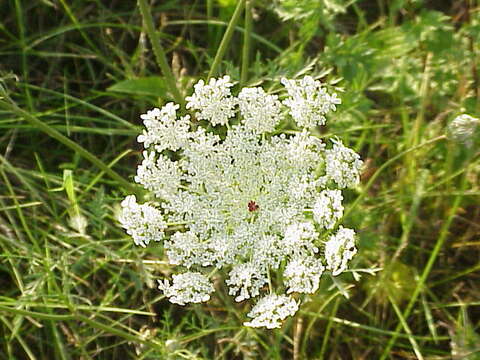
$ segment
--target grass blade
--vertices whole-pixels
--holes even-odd
[[[223,37],[218,50],[215,57],[209,73],[207,78],[209,79],[216,75],[221,62],[230,42],[232,36],[236,26],[240,18],[241,13],[245,5],[245,0],[240,0],[238,3],[236,8]],[[143,1],[145,0],[138,0]]]
[[[183,106],[185,102],[182,95],[177,87],[176,81],[168,63],[165,53],[161,45],[160,40],[155,30],[152,17],[149,6],[147,4],[146,0],[138,0],[139,7],[146,27],[146,31],[149,37],[155,57],[160,68],[165,78],[170,91],[174,98],[177,103]]]

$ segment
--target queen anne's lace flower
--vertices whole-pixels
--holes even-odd
[[[197,111],[196,116],[199,120],[204,119],[209,121],[214,125],[220,124],[225,125],[228,121],[229,118],[233,117],[235,113],[234,108],[237,102],[237,99],[231,96],[230,88],[234,85],[230,81],[230,76],[224,76],[223,78],[217,79],[210,79],[208,85],[205,85],[204,81],[200,80],[194,87],[195,90],[193,95],[186,98],[187,102],[186,109],[192,109]]]
[[[163,291],[166,297],[168,297],[170,302],[185,306],[186,303],[196,303],[205,302],[210,299],[210,295],[214,290],[213,286],[210,282],[207,277],[200,273],[196,272],[187,272],[185,273],[173,275],[173,280],[171,285],[168,280],[159,280],[159,289]]]
[[[240,292],[238,296],[235,297],[235,301],[239,302],[249,298],[258,296],[261,287],[266,284],[268,280],[265,274],[257,268],[253,263],[236,264],[229,274],[229,278],[225,281],[230,287],[229,294],[234,295]]]
[[[161,109],[155,109],[144,116],[146,131],[139,138],[145,145],[144,159],[137,169],[135,180],[149,190],[148,199],[154,199],[155,203],[139,205],[131,196],[124,201],[124,215],[121,219],[123,225],[139,245],[145,246],[149,241],[162,239],[167,229],[164,249],[170,263],[191,270],[174,276],[172,285],[166,279],[158,286],[172,302],[183,304],[208,300],[213,288],[205,274],[224,271],[229,292],[239,302],[251,298],[262,297],[248,315],[253,320],[244,324],[251,326],[279,327],[282,320],[296,312],[298,304],[289,296],[271,294],[283,287],[287,293],[315,293],[325,266],[335,275],[343,271],[354,253],[353,230],[342,228],[324,244],[325,251],[320,251],[326,229],[333,230],[343,213],[341,188],[358,184],[361,161],[358,154],[335,139],[330,149],[308,129],[313,126],[324,123],[326,114],[334,109],[339,102],[334,95],[329,95],[321,84],[309,77],[299,80],[283,80],[289,94],[282,105],[275,96],[266,94],[261,88],[243,88],[237,98],[230,93],[231,83],[228,77],[211,80],[208,85],[201,81],[196,85],[194,94],[188,98],[187,108],[196,110],[196,119],[207,120],[213,125],[229,125],[219,131],[199,121],[190,128],[185,117],[175,120],[178,106],[169,103]],[[271,135],[277,124],[290,115],[302,130],[292,134]],[[283,276],[272,277],[276,272],[283,272]],[[228,123],[236,115],[236,120]]]
[[[343,216],[343,208],[342,203],[343,197],[340,190],[323,190],[320,194],[316,200],[313,208],[313,212],[314,220],[322,227],[328,229],[332,229],[337,221]]]
[[[337,185],[341,189],[358,185],[360,178],[360,171],[363,165],[359,155],[351,149],[344,146],[342,142],[338,139],[332,139],[333,147],[325,151],[326,155],[326,180],[333,180]]]
[[[188,135],[190,119],[189,115],[177,119],[176,111],[178,110],[179,106],[172,103],[168,103],[161,109],[155,108],[149,111],[145,114],[141,115],[146,129],[138,136],[137,140],[144,143],[145,148],[147,148],[151,145],[154,145],[156,151],[160,152],[166,149],[169,149],[175,151],[182,147],[188,139]]]
[[[288,287],[287,294],[294,292],[303,293],[313,293],[318,289],[321,276],[324,270],[324,267],[320,259],[312,256],[296,256],[287,265],[284,272],[284,276],[286,280],[285,285]]]
[[[281,104],[276,95],[268,95],[260,86],[255,88],[243,88],[238,96],[239,106],[240,112],[244,119],[245,126],[247,129],[255,131],[259,133],[269,132],[273,131],[275,127],[281,120]]]
[[[157,159],[155,159],[157,153],[144,151],[144,159],[137,170],[137,174],[135,177],[135,181],[143,185],[146,189],[151,191],[158,197],[168,198],[172,194],[176,193],[181,181],[181,172],[177,162],[174,162],[164,155],[159,155]]]
[[[254,327],[265,327],[269,329],[281,327],[281,321],[289,316],[293,316],[298,309],[298,305],[295,300],[290,297],[283,295],[270,294],[262,298],[258,302],[247,315],[254,320],[244,323],[245,326]]]
[[[129,195],[121,202],[122,212],[119,220],[123,227],[129,235],[131,235],[136,245],[144,247],[149,244],[150,241],[159,241],[163,239],[166,226],[162,213],[157,209],[147,204],[138,204],[134,195]]]
[[[169,240],[165,240],[164,247],[170,263],[174,265],[182,265],[189,269],[192,265],[211,266],[214,260],[214,256],[210,250],[198,238],[195,233],[188,231],[186,232],[177,232],[172,235]]]
[[[332,235],[329,240],[325,244],[325,256],[327,264],[327,269],[331,271],[333,276],[338,275],[347,269],[348,260],[349,262],[357,252],[355,245],[355,234],[354,230],[340,226],[336,234]]]
[[[302,80],[290,80],[282,78],[281,82],[285,87],[290,97],[283,101],[286,106],[290,108],[291,115],[297,124],[302,127],[309,128],[318,125],[324,125],[326,121],[325,115],[332,111],[336,111],[336,105],[342,103],[335,93],[329,94],[321,82],[309,76],[305,76]]]

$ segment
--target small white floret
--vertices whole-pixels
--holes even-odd
[[[247,315],[249,317],[253,320],[244,323],[245,326],[254,327],[265,327],[269,329],[278,328],[281,326],[283,320],[289,316],[293,316],[298,310],[298,305],[294,299],[285,295],[270,294],[260,299]]]
[[[343,143],[338,139],[332,139],[333,147],[325,151],[326,157],[326,180],[332,180],[337,184],[339,188],[344,188],[353,187],[359,184],[360,180],[360,171],[363,165],[363,163],[358,154],[353,150],[343,145]]]
[[[137,140],[144,143],[144,147],[147,148],[154,145],[156,151],[161,152],[166,149],[176,151],[184,146],[189,137],[189,127],[190,119],[188,115],[177,119],[176,112],[180,106],[173,103],[168,103],[161,109],[155,108],[140,116],[145,125],[145,129],[142,134],[138,136]]]
[[[466,114],[463,114],[458,116],[450,123],[449,128],[449,134],[451,138],[455,141],[468,145],[472,144],[473,140],[472,138],[476,130],[480,125],[480,119],[471,116]]]
[[[353,257],[357,253],[357,249],[355,245],[355,234],[354,230],[340,226],[336,234],[332,235],[325,244],[325,257],[327,264],[327,269],[331,271],[333,276],[338,275],[347,269],[348,263]]]
[[[152,191],[157,197],[166,198],[176,193],[180,185],[182,175],[178,163],[171,160],[167,156],[160,154],[156,159],[156,152],[143,151],[144,159],[137,169],[137,174],[134,179],[138,183],[143,185],[145,189]]]
[[[251,297],[255,297],[259,295],[260,288],[267,283],[268,280],[266,274],[258,267],[252,263],[236,264],[229,274],[229,279],[226,280],[227,285],[229,285],[229,295],[235,295],[239,293],[235,298],[235,301],[240,302]]]
[[[169,298],[169,301],[180,305],[184,305],[187,303],[199,303],[208,301],[210,298],[210,294],[214,291],[214,287],[206,276],[198,272],[187,272],[185,273],[173,275],[173,280],[171,285],[168,280],[158,281],[159,285],[158,288],[164,292],[165,296]]]
[[[321,260],[311,256],[295,256],[287,265],[284,272],[285,284],[288,287],[287,294],[294,292],[303,293],[314,293],[319,288],[320,278],[324,270]]]
[[[324,125],[326,121],[325,115],[332,111],[336,111],[336,105],[340,104],[341,100],[337,97],[335,93],[329,94],[326,89],[320,81],[314,79],[310,76],[306,76],[300,80],[291,80],[283,78],[280,80],[287,90],[289,97],[282,102],[290,109],[290,114],[299,127],[310,128],[317,125]]]
[[[314,225],[310,222],[303,222],[301,223],[295,223],[291,224],[287,227],[285,231],[282,245],[284,250],[286,254],[301,253],[305,251],[309,253],[318,253],[318,248],[314,245],[314,241],[318,238],[319,235],[316,231]]]
[[[157,209],[147,204],[138,204],[135,195],[129,195],[121,202],[122,212],[119,219],[122,226],[130,236],[131,235],[136,245],[144,247],[151,241],[159,241],[163,239],[166,226],[162,213]]]
[[[193,265],[210,266],[213,262],[213,256],[206,242],[202,242],[195,233],[191,231],[185,232],[175,232],[170,238],[164,242],[164,247],[170,263],[174,265],[181,265],[189,268]]]
[[[340,190],[323,190],[317,198],[314,205],[313,210],[313,216],[315,221],[322,227],[328,229],[332,229],[336,223],[343,215],[343,211],[344,209],[342,205],[343,196]]]
[[[197,84],[194,85],[194,92],[192,96],[186,97],[187,103],[186,108],[196,110],[196,117],[200,120],[208,120],[214,125],[226,125],[229,119],[235,115],[235,107],[238,100],[232,96],[230,89],[233,85],[230,81],[230,76],[225,76],[218,79],[212,78],[207,85],[203,80],[199,80]]]
[[[243,122],[246,128],[254,131],[258,133],[272,132],[281,119],[281,104],[276,95],[268,95],[261,87],[257,87],[253,88],[243,88],[239,94],[238,99],[240,112],[243,117]]]

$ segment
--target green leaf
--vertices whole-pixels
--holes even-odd
[[[157,76],[152,76],[150,77],[144,77],[133,79],[129,79],[121,81],[111,86],[107,90],[109,91],[122,93],[131,95],[148,96],[161,97],[165,98],[167,95],[166,84],[164,78]]]

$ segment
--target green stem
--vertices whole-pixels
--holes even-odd
[[[222,21],[218,20],[172,20],[167,23],[167,26],[192,25],[212,25],[224,27],[228,27],[228,24]],[[261,44],[264,45],[278,54],[280,54],[283,52],[282,48],[276,45],[271,41],[266,38],[259,35],[253,32],[251,34],[251,38]],[[240,33],[245,33],[245,29],[237,25],[234,30]]]
[[[28,237],[37,250],[38,251],[40,247],[36,238],[30,229],[29,224],[26,219],[21,208],[16,195],[12,186],[7,176],[3,170],[3,168],[0,168],[0,172],[8,191],[9,191],[12,198],[18,215],[21,223]],[[0,156],[0,160],[2,161],[2,165],[8,164],[4,158]]]
[[[94,320],[89,317],[77,314],[71,314],[61,315],[36,312],[0,305],[0,310],[9,313],[17,315],[21,315],[43,320],[58,321],[80,321],[86,323],[95,328],[100,329],[110,334],[114,334],[127,340],[137,343],[141,343],[151,347],[157,348],[159,350],[164,350],[163,345],[155,341],[150,341],[142,339],[142,337],[137,334],[131,334]]]
[[[217,71],[229,44],[237,23],[238,23],[242,11],[245,5],[245,0],[240,0],[238,3],[233,15],[229,23],[213,62],[212,66],[208,75],[208,79],[207,80],[211,78],[217,74]],[[143,1],[145,0],[138,0]]]
[[[398,154],[390,159],[380,166],[364,187],[362,192],[356,199],[353,203],[347,210],[344,214],[344,218],[346,218],[360,202],[367,195],[368,191],[380,174],[388,167],[393,163],[399,159],[413,151],[414,151],[420,148],[438,141],[446,139],[446,135],[442,135],[422,143],[416,146],[414,146]]]
[[[17,20],[19,32],[19,45],[21,49],[21,65],[22,71],[23,81],[27,83],[29,79],[29,75],[26,49],[25,26],[24,22],[22,5],[20,0],[15,0],[15,9]],[[28,88],[26,88],[25,93],[29,110],[33,110],[33,100],[30,92]]]
[[[417,342],[413,336],[413,334],[410,328],[407,323],[405,318],[402,314],[400,310],[392,296],[388,293],[388,297],[393,308],[400,322],[400,324],[403,328],[405,332],[409,337],[409,340],[414,350],[416,356],[418,360],[424,360],[424,358],[420,351],[420,349]]]
[[[8,101],[1,99],[0,102],[0,107],[11,111],[20,117],[26,120],[34,126],[73,150],[79,154],[82,157],[89,161],[113,179],[118,182],[127,190],[132,193],[140,195],[141,193],[139,188],[131,184],[109,167],[102,161],[94,155],[73,141],[37,118],[28,112],[18,107],[12,100],[7,97]]]
[[[448,216],[446,220],[443,224],[440,230],[440,234],[423,271],[410,298],[410,300],[403,314],[403,318],[407,319],[412,311],[415,303],[424,285],[436,259],[448,235],[448,231],[458,210],[462,198],[462,194],[460,194],[455,197],[449,210]],[[399,335],[402,325],[400,322],[395,329],[395,334],[390,339],[380,359],[383,360],[387,358]],[[466,186],[466,179],[465,175],[462,179],[461,190]]]
[[[329,318],[326,329],[323,335],[322,346],[320,352],[319,360],[324,358],[328,343],[329,338],[333,323],[333,319],[336,315],[338,310],[338,307],[340,303],[339,298],[337,298],[333,306],[332,312],[332,316]]]
[[[302,310],[300,310],[300,314],[301,313],[308,315],[314,318],[329,320],[331,319],[333,322],[341,325],[350,327],[357,330],[359,329],[378,334],[383,335],[387,335],[398,336],[402,338],[408,338],[409,336],[400,332],[396,332],[373,327],[373,326],[366,325],[348,320],[330,316],[323,315],[318,312],[314,312]],[[413,335],[411,336],[417,340],[428,341],[444,340],[448,340],[451,338],[448,336],[437,337],[435,340],[432,336],[427,336]]]
[[[213,16],[213,0],[206,0],[207,2],[206,6],[207,10],[207,19],[208,21],[212,20]],[[213,29],[210,23],[207,26],[208,35],[208,39],[209,41],[213,41]]]
[[[161,70],[165,78],[170,91],[174,98],[176,102],[182,106],[185,104],[184,99],[179,90],[177,86],[176,81],[168,63],[165,53],[161,45],[159,37],[158,37],[153,23],[153,19],[148,5],[147,4],[146,0],[138,0],[139,5],[141,14],[146,27],[146,31],[149,37],[155,57],[156,57],[157,63]]]
[[[242,62],[240,84],[242,87],[248,79],[249,62],[251,41],[252,23],[252,0],[246,0],[245,11],[245,27],[243,47],[242,54]]]

